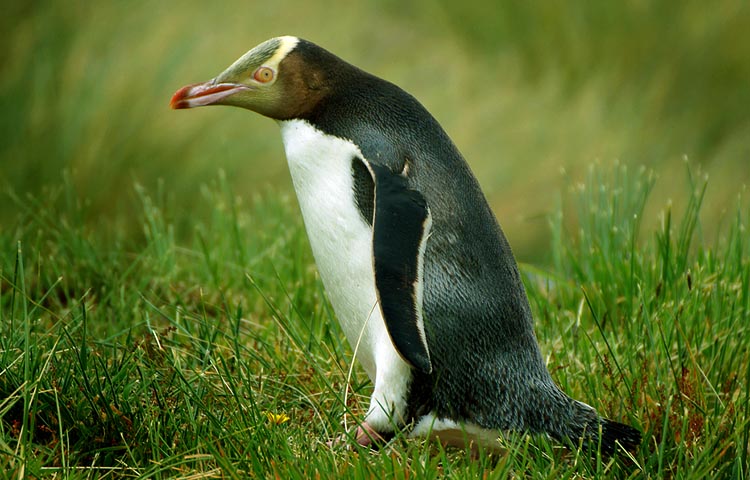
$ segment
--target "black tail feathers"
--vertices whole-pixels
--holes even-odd
[[[600,427],[601,429],[601,434],[599,438],[601,454],[605,456],[611,456],[618,451],[618,443],[624,451],[633,452],[641,444],[641,432],[638,430],[628,425],[606,419],[601,419]]]

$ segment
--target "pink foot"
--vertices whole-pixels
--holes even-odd
[[[366,422],[362,422],[361,426],[357,427],[355,435],[355,440],[360,446],[367,447],[372,446],[373,443],[385,443],[385,439]]]
[[[364,447],[370,447],[377,443],[385,443],[386,439],[379,433],[370,426],[367,422],[363,422],[360,426],[357,427],[354,433],[354,439],[357,445]],[[344,434],[326,443],[330,447],[338,447],[343,445],[349,447],[349,435]]]

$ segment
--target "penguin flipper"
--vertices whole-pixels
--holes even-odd
[[[423,260],[426,243],[432,223],[430,211],[424,198],[418,191],[409,188],[406,177],[391,171],[388,167],[363,160],[374,181],[373,237],[373,260],[376,291],[384,321],[392,342],[403,359],[413,367],[427,373],[433,371],[425,334],[422,314]]]

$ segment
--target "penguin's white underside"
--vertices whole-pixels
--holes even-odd
[[[364,157],[359,148],[350,141],[325,134],[303,120],[279,121],[292,180],[298,199],[317,267],[334,310],[352,348],[375,386],[366,420],[376,430],[389,431],[399,423],[406,407],[411,368],[394,347],[377,303],[378,299],[373,268],[373,229],[362,217],[354,199],[352,159]],[[452,435],[479,440],[486,445],[492,443],[486,439],[496,439],[498,434],[470,424],[461,424],[436,418],[430,414],[417,420],[411,436],[427,436],[432,431],[453,432]],[[421,274],[415,291],[420,309],[423,293]],[[421,266],[425,249],[425,242],[421,242],[418,261]]]
[[[334,310],[352,348],[356,348],[357,357],[375,386],[367,421],[377,428],[389,429],[391,413],[404,410],[410,376],[409,366],[396,351],[389,337],[378,305],[373,272],[371,228],[360,215],[353,198],[352,158],[363,157],[358,148],[349,141],[326,135],[303,120],[280,121],[282,137],[292,179],[318,270]]]
[[[361,217],[353,200],[353,182],[350,165],[353,157],[362,155],[355,145],[343,140],[327,136],[302,120],[280,122],[283,141],[292,179],[319,272],[343,329],[351,345],[356,345],[359,339],[358,357],[371,379],[375,378],[375,363],[373,347],[378,344],[378,332],[385,329],[381,313],[377,307],[371,253],[371,228]],[[368,325],[362,331],[365,321]]]

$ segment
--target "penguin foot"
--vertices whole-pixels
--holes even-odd
[[[353,434],[343,434],[331,441],[327,442],[327,445],[332,448],[344,446],[348,449],[351,445],[350,440],[353,436],[355,444],[361,447],[367,447],[375,449],[380,447],[387,443],[393,436],[393,432],[377,432],[369,423],[365,421],[354,430]]]
[[[363,447],[372,447],[376,445],[381,445],[387,442],[387,440],[384,435],[378,432],[366,421],[357,427],[355,434],[355,440],[357,444]]]

